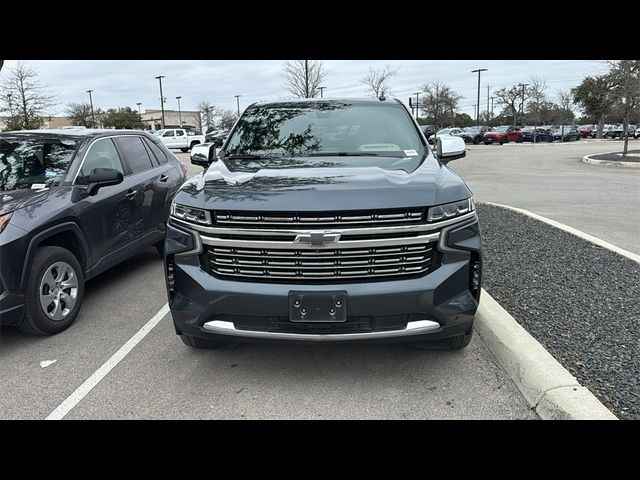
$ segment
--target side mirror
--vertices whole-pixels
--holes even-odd
[[[192,164],[201,166],[206,168],[213,162],[217,160],[216,153],[215,145],[212,143],[206,143],[202,144],[199,144],[192,147],[190,157]]]
[[[94,168],[87,178],[87,193],[90,195],[95,195],[100,188],[120,184],[123,180],[123,173],[117,170],[110,168]]]
[[[441,136],[436,139],[436,156],[441,162],[445,164],[453,160],[465,157],[466,155],[466,146],[463,139],[460,137],[448,136]]]

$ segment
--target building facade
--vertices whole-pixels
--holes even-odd
[[[175,127],[176,128],[182,126],[183,128],[200,131],[201,119],[199,111],[184,111],[170,110],[164,109],[165,124],[165,128]],[[162,127],[161,121],[162,113],[160,109],[145,109],[141,116],[145,129],[152,130],[160,130]]]

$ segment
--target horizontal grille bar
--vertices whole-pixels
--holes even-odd
[[[416,209],[394,209],[334,212],[255,212],[251,213],[243,212],[220,211],[214,212],[215,223],[222,226],[247,226],[257,228],[263,227],[270,228],[303,226],[332,227],[343,227],[347,225],[359,225],[364,226],[386,224],[416,224],[424,222],[425,214],[425,208]]]
[[[228,248],[208,245],[203,261],[203,268],[210,273],[225,277],[240,277],[262,279],[288,279],[331,280],[414,275],[427,273],[437,264],[433,261],[437,254],[434,243],[418,245],[408,245],[393,247],[365,248],[313,251],[294,249],[266,249]]]

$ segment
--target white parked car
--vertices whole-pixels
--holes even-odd
[[[432,134],[428,139],[428,143],[433,143],[436,137],[445,136],[459,136],[464,133],[462,129],[460,128],[447,128],[439,130],[436,134]]]
[[[159,130],[153,133],[169,148],[178,149],[185,153],[195,145],[205,143],[205,135],[192,135],[185,129],[176,128],[174,129],[169,129]]]

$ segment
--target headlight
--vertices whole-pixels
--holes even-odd
[[[6,226],[9,222],[12,216],[12,213],[6,213],[8,214],[1,215],[0,218],[0,234],[6,227]]]
[[[464,200],[447,204],[431,207],[428,210],[427,221],[431,222],[443,220],[463,215],[473,211],[475,208],[473,198],[469,198]]]
[[[174,203],[172,203],[171,208],[171,215],[176,218],[195,223],[207,225],[211,225],[211,218],[210,213],[206,210],[190,207]]]

